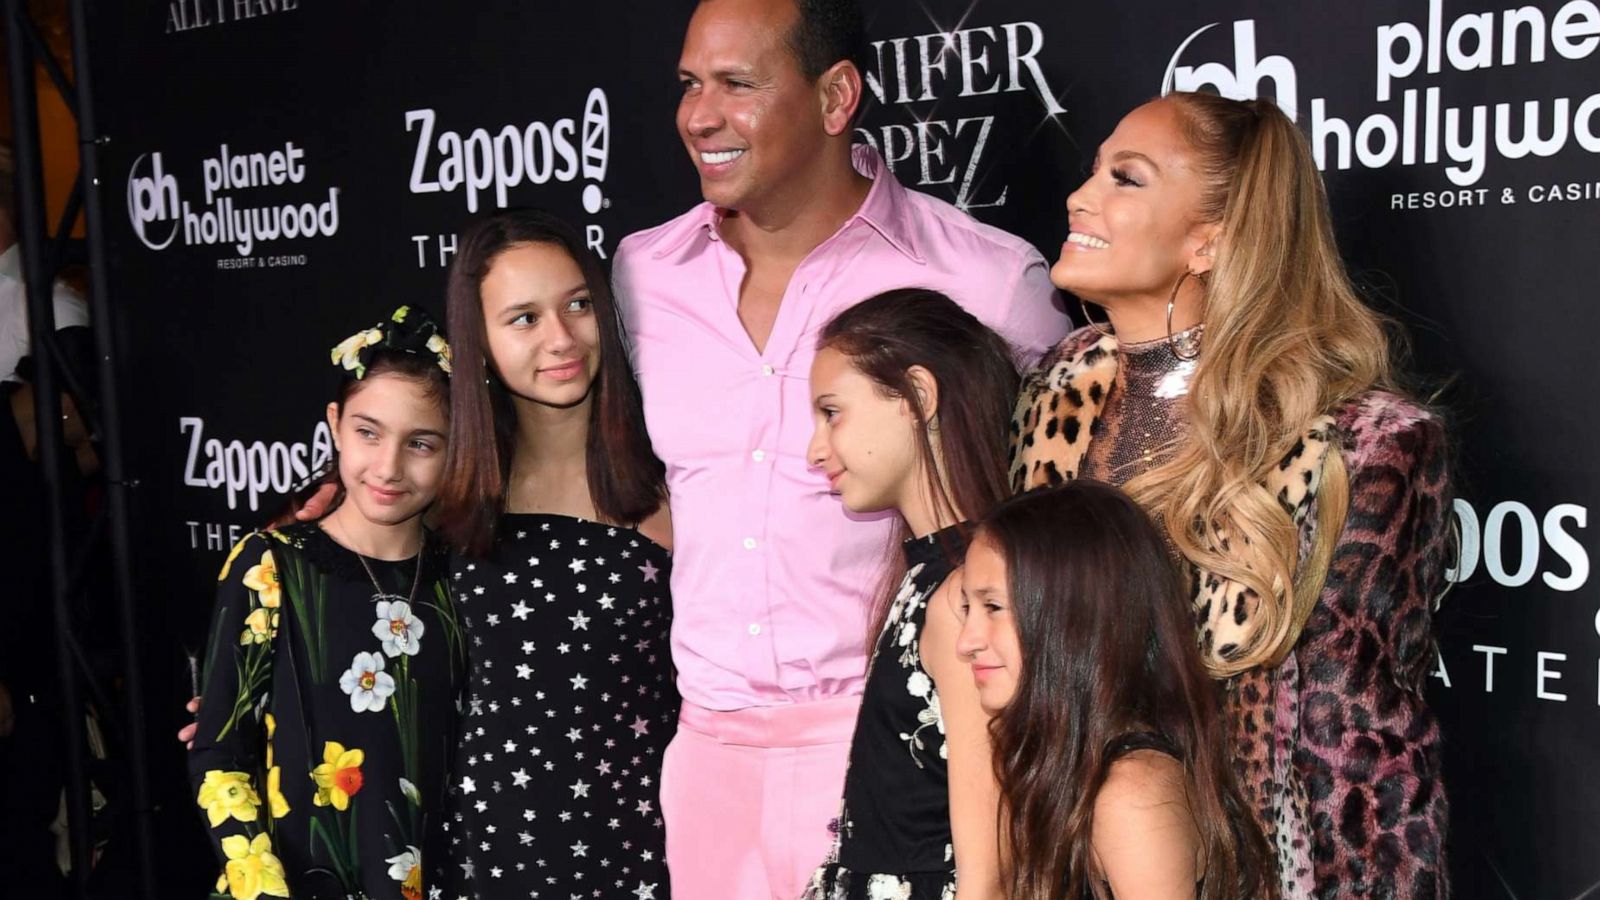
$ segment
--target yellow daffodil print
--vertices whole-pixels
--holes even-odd
[[[246,617],[245,623],[247,627],[241,634],[240,645],[262,644],[271,640],[275,634],[278,618],[278,614],[265,608],[258,608]]]
[[[410,311],[409,305],[402,305],[395,310],[391,316],[391,321],[398,323],[404,322]]]
[[[224,838],[221,844],[228,861],[225,867],[225,875],[230,895],[237,900],[254,900],[263,895],[282,897],[289,897],[284,868],[280,860],[273,854],[270,836],[264,833],[248,840],[244,835],[235,835]]]
[[[292,809],[281,791],[281,768],[274,763],[273,738],[276,726],[275,717],[270,713],[265,713],[265,725],[267,737],[266,752],[267,780],[267,796],[270,813],[273,819],[284,818]]]
[[[197,797],[197,805],[206,810],[209,825],[214,828],[230,818],[247,823],[256,821],[258,817],[257,811],[261,801],[258,794],[251,784],[249,775],[243,772],[233,771],[211,770],[206,773]]]
[[[358,379],[364,376],[365,367],[360,358],[360,352],[367,347],[380,343],[383,339],[383,332],[375,327],[357,333],[344,340],[331,350],[331,361],[345,369],[354,371]]]
[[[256,592],[262,606],[269,608],[279,608],[281,598],[280,583],[273,556],[270,550],[262,553],[260,562],[247,571],[242,582],[245,587]]]
[[[281,767],[273,766],[268,769],[267,778],[267,793],[270,815],[275,819],[281,819],[290,812],[291,808],[281,790]]]
[[[422,900],[422,876],[420,852],[416,846],[408,845],[406,851],[385,860],[390,866],[388,873],[391,879],[401,882],[401,893],[404,900]]]
[[[429,351],[435,353],[440,367],[447,374],[451,374],[453,358],[449,344],[441,335],[435,334],[428,339],[426,346]]]
[[[290,801],[283,796],[283,767],[272,762],[272,736],[278,729],[278,721],[271,713],[267,713],[267,807],[272,813],[272,818],[282,818],[290,813]]]
[[[342,812],[348,808],[351,797],[361,790],[363,777],[360,767],[364,761],[364,752],[354,748],[347,750],[341,743],[330,741],[325,743],[324,754],[324,763],[316,767],[311,774],[317,786],[314,802],[317,806],[331,806]]]
[[[241,540],[234,545],[226,559],[222,567],[218,577],[219,582],[226,580],[231,569],[231,565],[244,549],[249,540],[248,536],[247,538]]]

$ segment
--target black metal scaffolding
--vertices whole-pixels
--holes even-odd
[[[126,470],[114,340],[115,309],[110,299],[98,154],[110,138],[100,133],[95,120],[85,0],[71,0],[72,54],[70,74],[48,49],[23,0],[4,0],[17,184],[17,231],[26,289],[36,399],[39,455],[46,493],[49,581],[65,732],[66,796],[72,863],[71,896],[84,900],[91,896],[92,853],[90,779],[83,693],[96,688],[75,634],[71,611],[77,596],[85,590],[87,563],[102,535],[109,536],[115,600],[121,635],[122,704],[102,704],[118,746],[126,753],[127,829],[119,835],[132,839],[135,874],[130,896],[154,900],[153,805],[150,792],[130,532],[134,488]],[[99,373],[99,403],[86,402],[85,373],[74,371],[56,344],[52,287],[61,266],[79,249],[69,236],[80,211],[87,213],[85,250],[91,278],[89,298]],[[42,67],[78,123],[80,166],[76,182],[61,220],[53,232],[46,223],[36,73]],[[68,464],[61,427],[61,391],[70,392],[100,440],[98,449],[106,480],[106,501],[95,521],[81,534],[68,533],[63,475]]]

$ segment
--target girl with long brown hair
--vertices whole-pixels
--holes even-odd
[[[1224,751],[1215,691],[1194,644],[1192,626],[1181,601],[1183,589],[1160,533],[1139,506],[1115,488],[1085,480],[1016,496],[993,511],[981,524],[966,557],[960,600],[963,622],[956,649],[972,670],[983,708],[992,715],[993,763],[1002,792],[1001,831],[1007,854],[1005,879],[1010,900],[1177,898],[1248,900],[1271,896],[1276,886],[1266,846],[1241,798]]]
[[[1284,896],[1444,897],[1446,804],[1439,773],[1439,731],[1422,691],[1432,651],[1431,606],[1444,587],[1449,509],[1445,432],[1437,416],[1397,389],[1387,322],[1357,297],[1337,250],[1323,185],[1304,136],[1273,103],[1177,92],[1134,109],[1100,148],[1094,170],[1067,202],[1071,232],[1051,275],[1057,285],[1106,310],[1110,328],[1093,324],[1070,335],[1026,377],[1013,422],[1013,484],[1020,490],[1086,476],[1122,485],[1152,513],[1189,569],[1203,661],[1224,687],[1232,747],[1247,800],[1275,850]]]
[[[670,542],[662,466],[651,450],[614,303],[599,263],[569,224],[538,210],[506,210],[481,219],[463,232],[449,278],[448,312],[458,375],[452,385],[451,450],[437,504],[440,523],[458,549],[450,576],[470,642],[465,710],[456,761],[445,896],[486,899],[592,891],[597,883],[628,896],[669,896],[658,791],[662,753],[674,730],[679,703],[668,659]]]
[[[946,296],[924,289],[901,289],[874,296],[840,313],[822,330],[811,374],[816,429],[807,456],[812,465],[822,469],[850,515],[898,513],[904,524],[904,576],[875,611],[872,654],[852,743],[835,845],[803,896],[817,900],[865,900],[887,896],[908,900],[976,900],[1001,897],[996,828],[997,792],[989,759],[986,723],[973,682],[953,650],[959,623],[952,611],[949,576],[962,559],[973,522],[1007,496],[1005,426],[1019,379],[1006,342]]]

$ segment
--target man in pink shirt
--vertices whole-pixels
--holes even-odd
[[[944,291],[1006,337],[1030,360],[1065,335],[1068,326],[1040,255],[1023,240],[975,221],[945,202],[903,189],[871,149],[851,146],[852,124],[862,96],[862,77],[851,60],[860,44],[860,16],[853,0],[702,0],[690,22],[681,54],[678,129],[700,177],[705,202],[667,223],[623,239],[613,269],[655,450],[667,464],[674,534],[672,652],[684,701],[677,736],[667,750],[661,786],[674,895],[695,900],[795,898],[829,846],[865,670],[868,608],[884,574],[895,529],[891,518],[849,516],[804,455],[813,428],[807,381],[818,330],[837,312],[887,288],[918,286]]]

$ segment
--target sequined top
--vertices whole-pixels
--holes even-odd
[[[1121,363],[1099,419],[1093,424],[1092,435],[1079,476],[1121,486],[1150,468],[1169,454],[1188,427],[1184,401],[1198,361],[1179,358],[1166,335],[1152,341],[1120,344]],[[1186,352],[1199,340],[1200,325],[1174,338]]]

